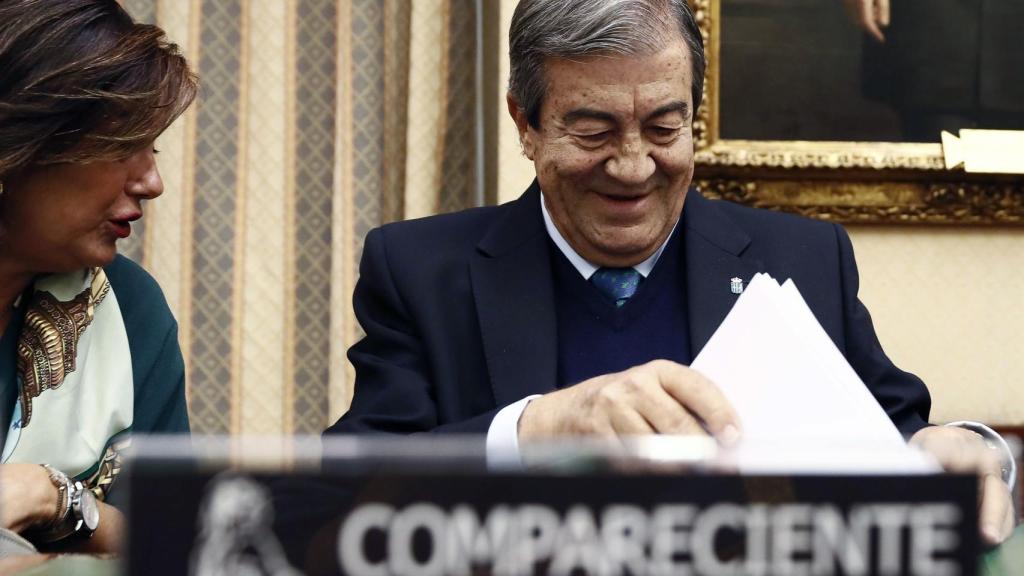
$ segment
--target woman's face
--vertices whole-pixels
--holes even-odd
[[[34,167],[8,179],[0,203],[0,245],[5,257],[14,259],[20,267],[35,273],[64,272],[82,268],[109,264],[116,255],[116,241],[131,234],[131,222],[142,217],[142,200],[154,198],[162,194],[163,186],[155,161],[155,151],[148,146],[122,160],[110,161],[96,161],[86,164],[62,164]]]

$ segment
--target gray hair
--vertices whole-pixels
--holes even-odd
[[[664,48],[667,41],[678,33],[688,46],[691,54],[693,115],[698,110],[702,97],[705,63],[702,37],[686,0],[521,0],[515,9],[510,28],[510,68],[509,91],[525,114],[530,125],[539,128],[540,112],[547,86],[544,74],[544,60],[549,57],[568,58],[602,54],[637,55],[654,53]],[[673,20],[677,23],[674,30],[669,23]]]

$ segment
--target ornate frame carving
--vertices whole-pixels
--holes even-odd
[[[941,144],[908,143],[722,140],[719,136],[720,44],[721,0],[690,0],[708,55],[703,102],[694,123],[695,167],[694,183],[708,196],[723,198],[753,206],[777,209],[844,223],[886,224],[902,223],[993,225],[1024,225],[1024,176],[970,174],[945,168]]]

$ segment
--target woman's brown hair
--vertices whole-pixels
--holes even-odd
[[[169,43],[160,27],[135,23],[115,0],[0,0],[0,180],[30,166],[65,162],[83,162],[122,158],[149,144],[191,103],[197,91],[197,80],[175,44]]]

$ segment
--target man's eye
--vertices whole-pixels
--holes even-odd
[[[655,141],[662,142],[670,141],[676,137],[680,129],[674,127],[654,126],[649,129]]]
[[[578,134],[575,136],[585,144],[594,146],[602,144],[608,139],[609,134],[608,130],[600,132],[583,134]]]

